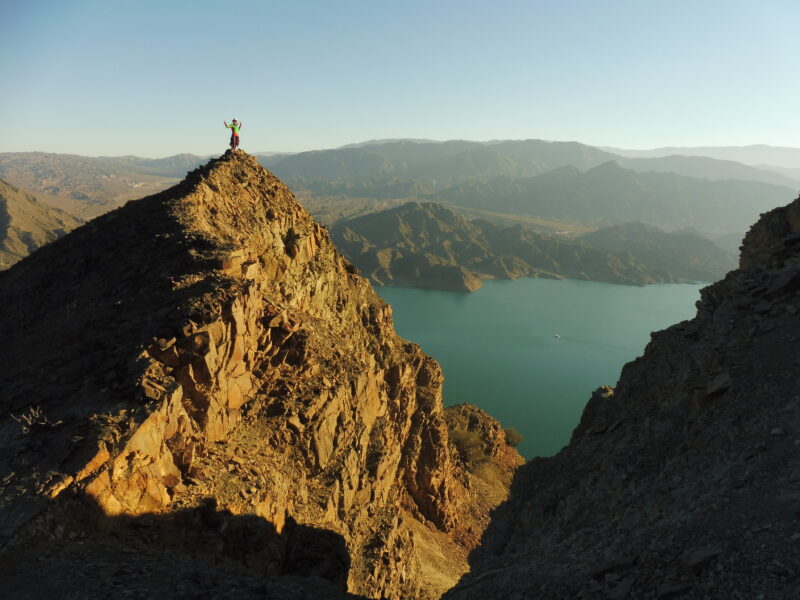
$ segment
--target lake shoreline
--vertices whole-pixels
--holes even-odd
[[[477,405],[499,420],[505,427],[514,426],[525,437],[518,449],[527,459],[555,454],[567,441],[593,391],[603,385],[615,385],[623,365],[642,354],[652,332],[692,317],[702,284],[654,284],[641,287],[591,281],[522,278],[517,280],[486,280],[480,294],[388,286],[375,289],[392,306],[398,334],[420,346],[441,364],[445,376],[444,395],[445,405],[468,403]]]

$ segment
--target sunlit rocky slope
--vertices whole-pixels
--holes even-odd
[[[340,598],[347,591],[372,598],[434,598],[457,581],[487,522],[489,510],[505,498],[513,469],[521,460],[497,423],[478,409],[442,410],[440,366],[394,332],[390,309],[334,248],[326,231],[296,202],[288,189],[250,156],[240,153],[213,160],[176,186],[103,215],[0,274],[0,536],[0,581],[8,597],[131,597]]]

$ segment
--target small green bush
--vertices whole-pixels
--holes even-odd
[[[505,430],[505,439],[506,443],[510,446],[515,447],[521,443],[524,438],[514,427],[510,427]]]
[[[463,429],[453,429],[450,433],[450,438],[457,448],[462,459],[470,467],[474,467],[487,459],[484,444],[479,434],[474,432]]]

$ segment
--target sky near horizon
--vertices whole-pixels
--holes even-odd
[[[0,5],[0,119],[0,152],[26,151],[159,157],[180,153],[215,154],[226,150],[228,137],[222,120],[242,120],[242,149],[250,152],[311,150],[382,138],[466,139],[473,140],[540,138],[628,148],[764,144],[800,147],[800,35],[800,3],[795,0],[675,0],[669,3],[646,0],[517,0],[294,1],[244,0],[222,8],[217,1],[5,0]]]

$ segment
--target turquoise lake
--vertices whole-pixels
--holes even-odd
[[[481,289],[472,294],[391,287],[376,288],[381,296],[392,306],[397,332],[403,337],[418,344],[441,364],[445,375],[444,404],[472,403],[485,410],[507,427],[514,426],[525,438],[517,449],[527,458],[553,455],[566,444],[592,391],[602,385],[616,385],[622,365],[642,354],[651,332],[693,317],[701,286],[697,285],[656,285],[637,287],[571,280],[523,279],[512,281],[486,281]]]

